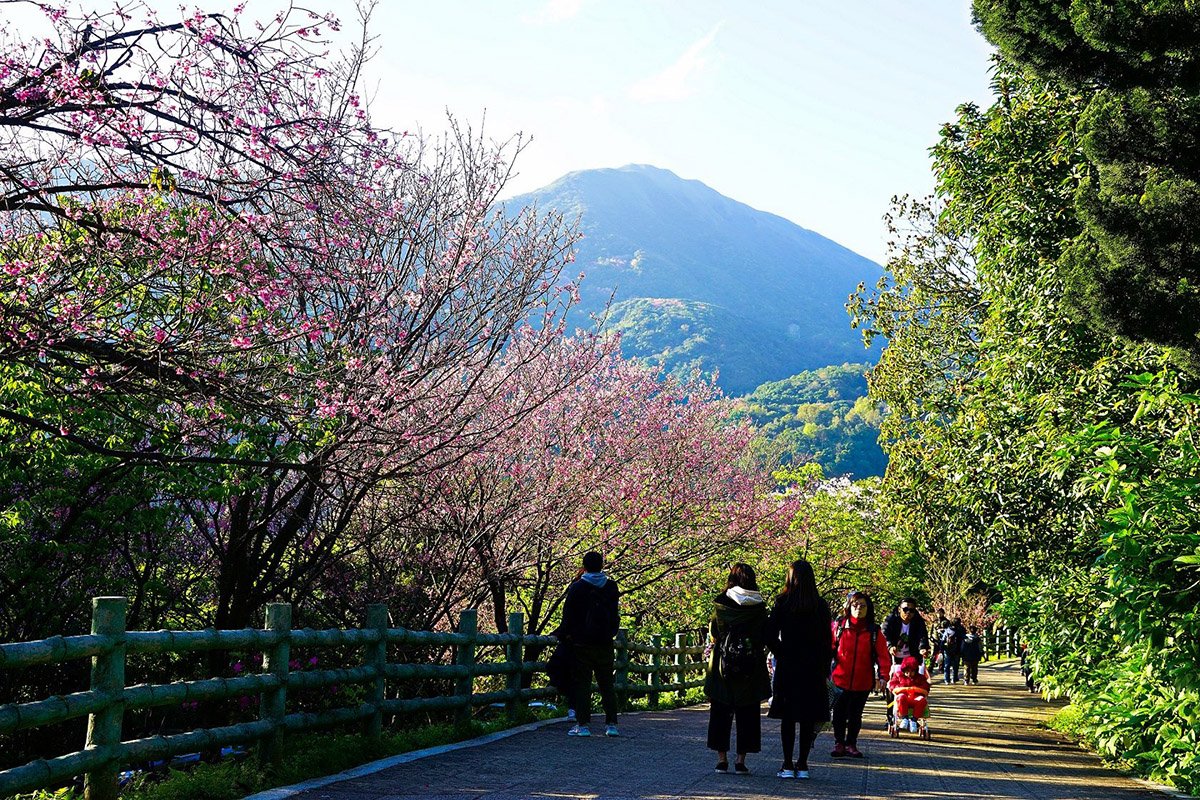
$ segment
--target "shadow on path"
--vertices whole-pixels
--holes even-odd
[[[859,744],[867,759],[831,759],[831,734],[820,734],[810,760],[811,780],[781,780],[774,775],[780,764],[777,722],[763,718],[764,753],[749,756],[750,776],[714,773],[715,756],[704,748],[707,707],[628,715],[622,721],[622,738],[567,738],[567,723],[553,724],[484,745],[439,754],[293,795],[298,800],[397,800],[417,797],[432,800],[511,800],[517,798],[593,798],[607,800],[669,800],[675,798],[984,798],[1032,800],[1160,800],[1167,796],[1112,771],[1062,737],[1036,725],[1055,708],[1025,691],[1016,661],[981,664],[981,686],[935,685],[931,696],[931,741],[925,743],[910,733],[891,740],[884,731],[884,706],[876,697],[868,703]]]

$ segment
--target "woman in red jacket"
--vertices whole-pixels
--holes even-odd
[[[832,721],[836,744],[830,756],[862,758],[863,754],[857,748],[857,738],[861,728],[863,709],[871,691],[882,688],[882,677],[889,674],[891,663],[886,640],[875,621],[873,602],[865,592],[854,592],[849,595],[842,616],[832,624],[834,661],[831,679],[837,691],[832,710]]]

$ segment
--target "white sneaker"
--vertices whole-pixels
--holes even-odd
[[[569,708],[567,712],[567,720],[574,722],[576,719],[576,713],[573,708]]]
[[[777,777],[785,779],[790,779],[796,777],[796,771],[792,769],[780,769],[777,773]]]
[[[618,728],[615,724],[610,724],[606,726],[606,727],[604,736],[609,737],[619,737],[620,735]]]
[[[585,725],[576,725],[568,731],[568,736],[584,737],[588,737],[591,735],[589,727]]]
[[[794,776],[798,779],[810,779],[810,774],[808,770],[796,770]]]

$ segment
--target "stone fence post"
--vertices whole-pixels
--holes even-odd
[[[121,743],[124,702],[126,650],[125,637],[128,600],[124,597],[98,597],[93,599],[92,634],[113,637],[116,643],[109,652],[93,657],[90,684],[91,691],[108,699],[108,705],[89,716],[85,749],[115,750]],[[118,800],[118,770],[114,762],[116,752],[104,765],[85,775],[84,792],[85,800]]]
[[[477,609],[466,609],[461,614],[458,628],[458,632],[469,638],[466,642],[457,645],[455,663],[459,666],[467,668],[468,674],[457,679],[455,689],[455,696],[465,701],[455,710],[455,723],[467,723],[471,718],[473,709],[470,703],[470,698],[473,693],[473,671],[475,663],[475,639],[478,629]]]
[[[385,699],[386,680],[385,675],[387,652],[386,632],[388,625],[388,607],[383,604],[369,604],[366,610],[365,629],[379,631],[379,640],[364,647],[364,662],[374,670],[375,676],[367,686],[369,701],[373,709],[372,714],[364,720],[364,735],[373,742],[381,741],[383,715],[382,706]]]
[[[260,719],[271,722],[271,730],[259,743],[259,760],[263,766],[278,765],[282,758],[282,723],[286,713],[287,682],[289,669],[292,608],[289,603],[271,603],[266,606],[265,630],[284,633],[278,641],[264,652],[263,672],[276,677],[279,682],[278,686],[263,693],[260,700]]]
[[[515,669],[507,675],[506,687],[511,696],[506,702],[506,710],[509,718],[513,719],[517,716],[519,705],[519,694],[522,684],[523,674],[521,670],[524,650],[522,638],[524,634],[524,618],[522,613],[517,612],[509,614],[508,621],[508,634],[518,637],[506,647],[506,662]]]

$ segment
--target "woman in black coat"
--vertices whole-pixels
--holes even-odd
[[[783,764],[777,775],[782,778],[809,778],[808,757],[820,725],[830,719],[826,681],[829,674],[831,659],[831,615],[827,603],[819,596],[812,567],[806,560],[796,560],[790,566],[784,590],[777,599],[768,619],[765,635],[766,644],[776,658],[772,698],[768,716],[781,720],[781,741],[784,754]],[[793,760],[797,724],[800,730],[799,755]]]
[[[737,745],[735,771],[742,774],[750,772],[745,762],[747,753],[761,751],[761,702],[769,695],[770,689],[763,638],[767,612],[752,568],[744,563],[737,563],[731,568],[725,592],[715,597],[709,632],[710,653],[704,687],[710,706],[707,746],[718,754],[716,772],[727,773],[732,729],[736,719]]]

